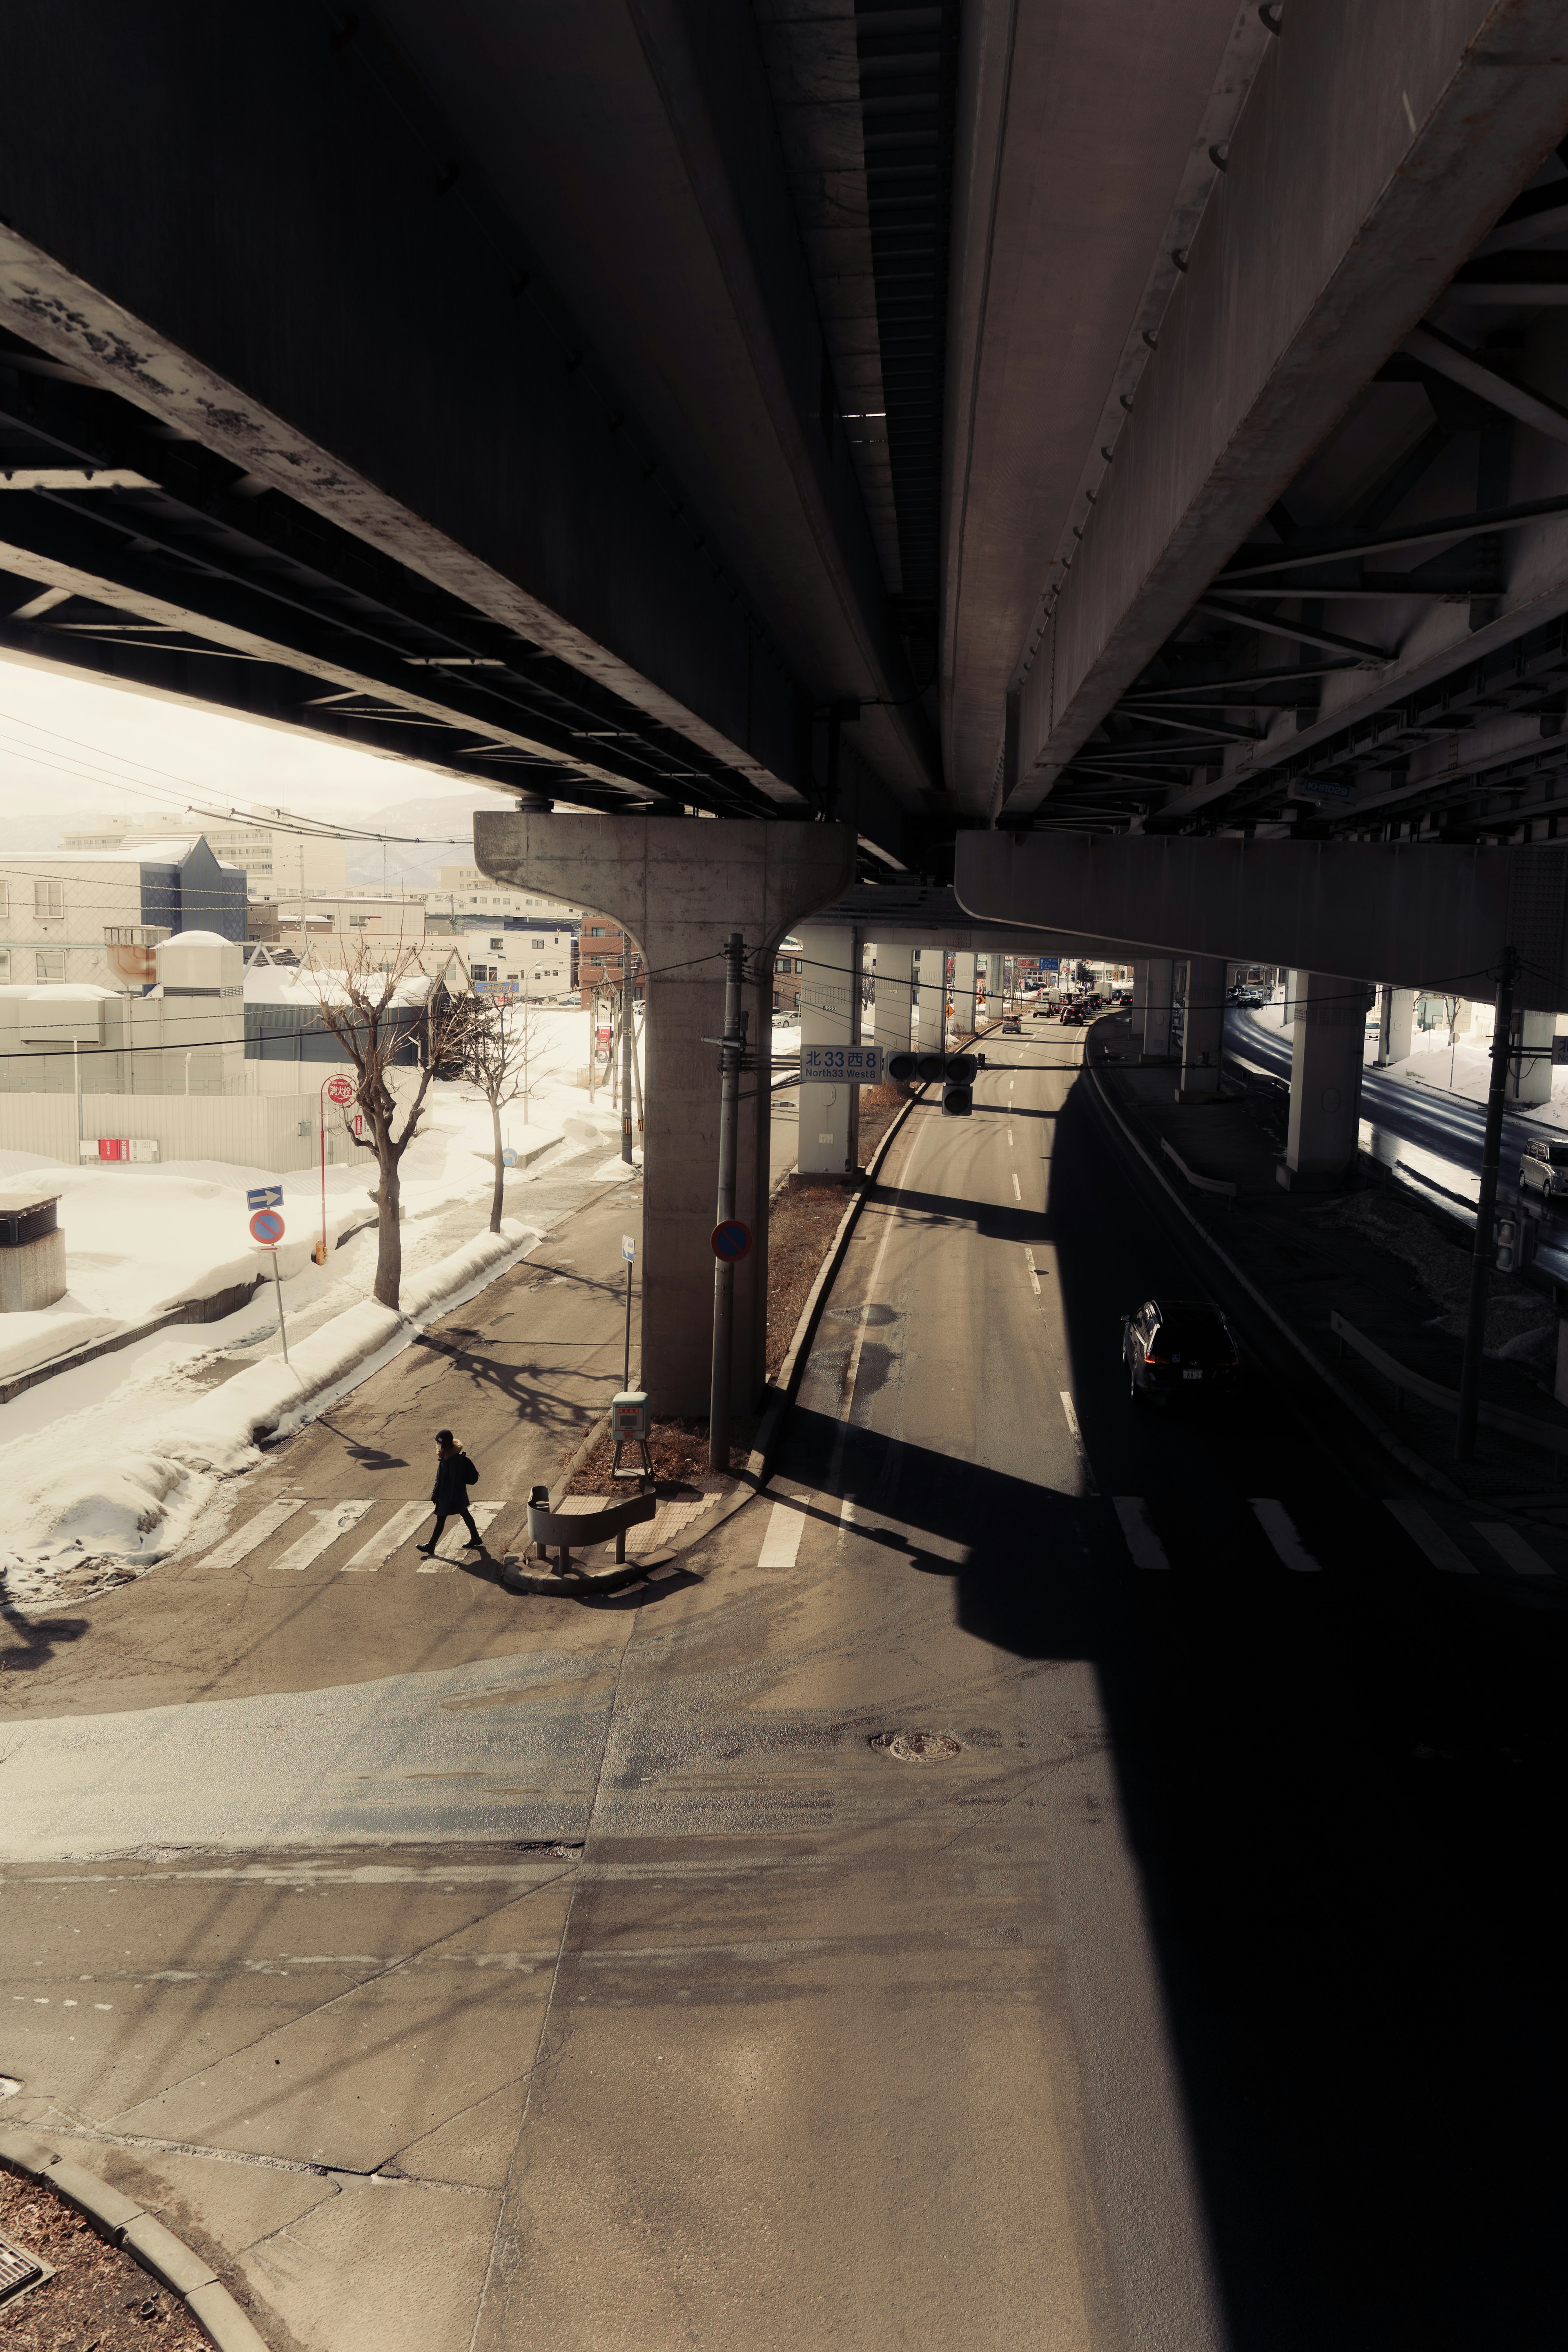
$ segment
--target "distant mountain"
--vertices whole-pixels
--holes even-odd
[[[373,818],[361,815],[345,821],[363,830],[374,829],[394,835],[420,836],[417,841],[393,841],[384,845],[349,839],[346,850],[346,878],[350,884],[373,887],[385,880],[390,886],[414,889],[435,887],[440,865],[471,863],[472,843],[469,817],[476,808],[504,813],[510,804],[506,796],[476,788],[471,794],[433,796],[390,804]]]
[[[60,818],[8,814],[0,824],[0,850],[19,853],[54,849],[59,846],[62,826]],[[68,826],[74,820],[68,814],[66,822]]]

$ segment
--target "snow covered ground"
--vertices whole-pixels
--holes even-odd
[[[120,1561],[129,1572],[168,1551],[210,1497],[218,1476],[256,1458],[238,1406],[226,1419],[214,1392],[254,1367],[282,1363],[275,1290],[269,1283],[224,1322],[173,1328],[39,1382],[0,1407],[0,1567],[9,1601],[25,1604],[58,1591],[61,1562]],[[265,1259],[247,1236],[247,1189],[281,1181],[287,1235],[278,1257],[291,1355],[342,1372],[329,1393],[339,1394],[411,1336],[369,1307],[376,1255],[373,1160],[326,1173],[327,1264],[318,1267],[310,1255],[321,1230],[321,1179],[206,1163],[69,1168],[16,1153],[0,1155],[0,1178],[35,1174],[60,1186],[69,1292],[54,1308],[0,1323],[0,1375],[155,1316],[163,1306],[253,1278]],[[404,1309],[433,1312],[494,1275],[470,1255],[488,1229],[492,1178],[490,1108],[470,1086],[437,1082],[403,1166]],[[502,1111],[503,1140],[531,1163],[507,1171],[508,1255],[513,1257],[565,1212],[558,1181],[548,1185],[553,1208],[530,1219],[530,1193],[568,1166],[588,1184],[623,1180],[618,1117],[602,1088],[592,1103],[576,1079],[587,1061],[587,1015],[553,1008],[536,1016],[541,1045],[525,1121],[521,1103]]]
[[[1413,1031],[1411,1055],[1386,1066],[1385,1075],[1484,1104],[1490,1082],[1490,1007],[1479,1008],[1486,1025],[1484,1034],[1450,1044],[1447,1025]],[[1553,1069],[1551,1100],[1533,1106],[1509,1106],[1509,1115],[1553,1129],[1568,1127],[1568,1065]],[[1282,998],[1257,1010],[1255,1018],[1276,1029],[1282,1027]],[[1370,1067],[1375,1061],[1376,1036],[1369,1025],[1365,1061]]]

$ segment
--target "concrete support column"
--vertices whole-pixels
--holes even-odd
[[[1225,1000],[1226,964],[1218,959],[1194,957],[1187,960],[1181,1090],[1182,1098],[1201,1098],[1219,1094],[1226,1007]]]
[[[913,954],[910,948],[878,942],[874,1012],[874,1040],[885,1055],[908,1049],[911,1043]]]
[[[1521,1107],[1531,1107],[1550,1101],[1552,1077],[1552,1044],[1556,1024],[1556,1013],[1526,1012],[1514,1016],[1507,1083],[1507,1101]]]
[[[1130,1003],[1130,1041],[1136,1045],[1142,1037],[1144,1015],[1147,1003],[1149,965],[1146,960],[1139,960],[1132,964],[1132,986]]]
[[[803,1051],[808,1045],[845,1048],[858,1041],[860,973],[858,934],[843,926],[798,924],[805,969],[801,975],[801,1039]],[[802,1175],[843,1176],[850,1159],[852,1088],[846,1084],[826,1085],[815,1082],[800,1087],[797,1171]]]
[[[849,826],[760,824],[744,820],[479,813],[474,821],[476,863],[487,877],[606,916],[632,934],[647,972],[640,1373],[657,1413],[706,1416],[710,1386],[713,1264],[710,1242],[716,1204],[720,1092],[716,1045],[723,1026],[723,938],[733,929],[744,936],[749,980],[744,993],[756,1069],[744,1082],[737,1173],[737,1213],[752,1230],[752,1250],[735,1270],[732,1409],[752,1412],[761,1392],[765,1343],[773,961],[780,940],[814,911],[831,904],[853,880],[853,838]]]
[[[1333,1190],[1353,1171],[1357,1148],[1365,1024],[1369,992],[1363,982],[1342,976],[1297,971],[1290,978],[1296,1005],[1287,1155],[1277,1174],[1288,1189]]]
[[[1284,1028],[1289,1031],[1294,1027],[1306,985],[1311,976],[1309,972],[1289,968],[1284,973],[1284,1004],[1282,1021]]]
[[[1145,995],[1142,1052],[1142,1059],[1162,1062],[1169,1058],[1171,1048],[1173,967],[1171,959],[1150,959],[1145,967]]]
[[[976,959],[973,952],[960,950],[953,953],[952,1001],[953,1004],[952,1030],[961,1040],[969,1037],[975,1030],[975,971]]]
[[[1374,1065],[1380,1068],[1407,1058],[1412,1049],[1414,1013],[1417,992],[1385,984],[1379,990],[1379,1035]]]
[[[918,1020],[918,1045],[922,1052],[942,1050],[945,1015],[945,951],[928,947],[916,951],[917,969],[915,999]]]

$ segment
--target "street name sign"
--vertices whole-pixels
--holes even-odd
[[[802,1045],[798,1079],[803,1083],[816,1083],[876,1086],[883,1079],[883,1049],[877,1045],[838,1046]]]

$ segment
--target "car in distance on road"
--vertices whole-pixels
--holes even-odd
[[[1016,1011],[1003,1013],[1001,1020],[1001,1030],[1004,1034],[1021,1034],[1021,1024],[1019,1016]]]
[[[1239,1349],[1223,1310],[1209,1301],[1149,1299],[1123,1319],[1123,1357],[1133,1402],[1182,1394],[1205,1395],[1234,1390],[1239,1377]]]
[[[1543,1198],[1568,1196],[1568,1143],[1542,1139],[1529,1142],[1521,1158],[1519,1179],[1520,1192],[1534,1192]]]
[[[1036,1000],[1031,1009],[1033,1018],[1052,1018],[1055,1009],[1049,1000],[1042,997]]]
[[[1085,1017],[1081,1010],[1076,1005],[1065,1005],[1062,1010],[1060,1019],[1062,1025],[1082,1025]]]

